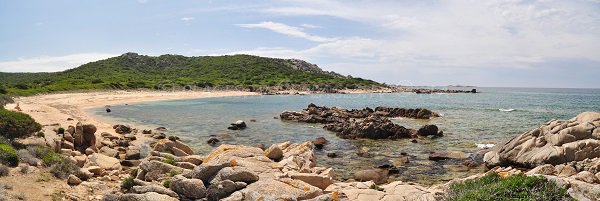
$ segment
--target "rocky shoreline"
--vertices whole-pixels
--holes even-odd
[[[326,139],[316,139],[311,142],[297,143],[285,142],[272,145],[266,149],[249,146],[222,144],[206,155],[198,155],[187,145],[174,136],[169,136],[167,128],[141,130],[124,125],[114,125],[111,132],[96,130],[94,125],[67,120],[66,129],[60,130],[61,124],[46,124],[43,137],[34,137],[18,141],[24,146],[47,146],[63,155],[79,167],[78,171],[58,182],[71,185],[61,190],[62,199],[71,200],[280,200],[442,200],[447,197],[448,190],[454,184],[482,177],[491,172],[507,177],[519,174],[542,176],[568,190],[569,195],[579,200],[597,200],[600,193],[600,159],[597,155],[598,127],[600,123],[600,113],[588,112],[566,121],[553,120],[543,124],[537,129],[527,132],[493,148],[481,151],[485,156],[483,160],[491,170],[466,178],[453,180],[447,183],[429,187],[409,182],[387,180],[387,175],[401,170],[385,164],[375,164],[373,168],[356,171],[353,178],[341,181],[336,179],[335,169],[327,167],[319,167],[314,151],[327,144]],[[384,139],[397,139],[394,135],[382,134],[369,129],[360,130],[365,127],[377,128],[378,126],[362,125],[365,119],[386,119],[395,117],[414,118],[436,118],[436,113],[422,109],[382,108],[354,110],[322,107],[311,104],[304,111],[281,114],[291,121],[322,124],[326,127],[340,125],[356,132],[354,138],[372,136],[367,133],[376,133]],[[33,161],[14,168],[12,176],[27,175],[30,169],[41,173],[48,171],[38,162]],[[439,152],[429,154],[430,160],[444,160],[464,157],[459,154]],[[419,137],[418,133],[429,133],[438,137],[439,132],[426,131],[435,129],[425,127],[420,129],[410,129],[410,138]],[[385,125],[378,122],[371,125]]]

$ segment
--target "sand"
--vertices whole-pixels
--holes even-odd
[[[43,125],[58,125],[65,128],[70,125],[74,125],[80,122],[94,125],[98,128],[97,135],[103,132],[115,133],[111,123],[87,113],[86,110],[95,107],[102,107],[108,105],[116,105],[128,103],[168,100],[193,99],[215,97],[260,95],[253,92],[229,91],[179,91],[175,92],[155,91],[110,91],[103,92],[69,93],[40,95],[27,97],[20,97],[15,99],[15,104],[9,104],[4,107],[12,111],[18,103],[23,113],[29,114],[38,122]],[[56,126],[45,127],[47,128],[55,128]],[[74,120],[66,120],[71,117]]]

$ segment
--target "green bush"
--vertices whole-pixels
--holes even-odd
[[[0,144],[0,162],[3,164],[11,166],[17,166],[19,161],[19,159],[16,151],[11,145],[7,144]]]
[[[501,201],[516,200],[575,200],[567,194],[566,189],[558,187],[556,183],[552,182],[541,176],[534,176],[516,175],[503,178],[494,172],[483,177],[451,185],[448,194],[447,200],[458,201],[472,201],[495,200]]]
[[[168,179],[163,181],[163,186],[166,188],[170,188],[171,180]]]
[[[9,111],[4,109],[0,109],[0,133],[2,136],[10,139],[26,137],[36,132],[41,130],[41,125],[28,115],[23,113]]]
[[[130,177],[132,176],[126,178],[122,181],[121,186],[121,188],[128,190],[130,190],[135,184],[133,180],[134,180],[134,177]]]

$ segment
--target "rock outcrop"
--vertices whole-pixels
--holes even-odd
[[[567,121],[553,120],[541,125],[537,128],[513,138],[503,144],[498,145],[484,155],[484,161],[488,166],[509,165],[513,165],[532,168],[544,164],[550,164],[554,165],[576,161],[582,161],[586,159],[600,157],[600,129],[596,129],[600,126],[600,113],[596,112],[585,112],[580,114],[576,117]]]
[[[441,136],[436,125],[428,125],[418,131],[406,128],[392,122],[389,118],[400,117],[423,119],[428,119],[438,117],[438,114],[429,110],[420,108],[416,109],[378,107],[374,109],[368,108],[360,110],[349,110],[337,108],[320,107],[310,103],[307,108],[301,112],[289,111],[280,114],[280,119],[287,121],[292,121],[310,123],[320,123],[325,124],[325,129],[336,133],[339,137],[352,139],[357,138],[384,139],[393,139],[417,137],[417,133],[422,136],[433,135]]]

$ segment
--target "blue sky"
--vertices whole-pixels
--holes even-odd
[[[178,54],[190,56],[236,54],[248,54],[284,58],[300,58],[319,65],[323,69],[393,84],[412,85],[440,85],[457,84],[485,86],[556,87],[600,87],[600,0],[493,0],[482,1],[470,0],[359,0],[290,0],[268,1],[241,0],[199,1],[136,0],[38,1],[0,0],[0,72],[25,72],[58,71],[76,67],[84,63],[119,55],[126,52],[136,52],[149,55]]]

